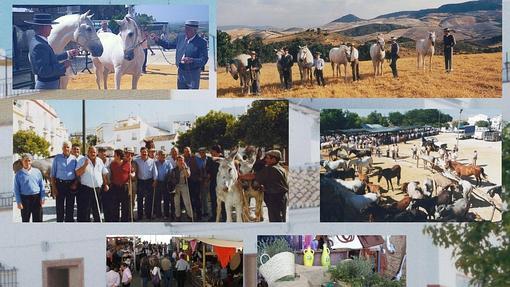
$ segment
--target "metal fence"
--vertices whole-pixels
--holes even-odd
[[[0,209],[11,208],[12,208],[13,202],[13,193],[9,192],[5,193],[4,191],[4,193],[0,193]],[[1,284],[0,287],[3,287]]]
[[[6,267],[1,264],[0,265],[0,287],[18,287],[19,285],[17,279],[17,270],[15,267],[9,268]]]

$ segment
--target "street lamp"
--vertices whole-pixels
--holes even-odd
[[[460,131],[461,115],[463,111],[463,109],[460,109],[459,114],[457,129],[457,141],[456,146],[457,144],[457,150],[459,147],[459,141]]]

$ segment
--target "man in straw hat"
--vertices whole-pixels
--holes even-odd
[[[161,39],[153,33],[151,33],[151,39],[161,46],[166,49],[176,49],[176,60],[175,62],[178,67],[178,78],[177,83],[178,89],[199,89],[201,69],[204,67],[208,60],[208,52],[206,40],[197,35],[197,31],[199,27],[199,22],[194,20],[189,20],[185,22],[184,33],[180,33],[174,41],[168,41]]]
[[[59,24],[53,21],[50,14],[42,13],[35,13],[32,21],[25,21],[25,23],[32,25],[35,32],[35,36],[31,41],[29,45],[29,55],[32,71],[36,76],[35,89],[58,89],[61,76],[65,75],[66,69],[71,64],[69,60],[78,54],[78,50],[76,49],[69,50],[59,54],[55,54],[52,48],[49,44],[47,38],[50,34],[52,29],[52,24]]]
[[[287,198],[289,189],[287,179],[287,172],[279,163],[283,157],[279,150],[271,150],[266,152],[264,160],[266,166],[256,173],[252,173],[240,175],[238,179],[245,180],[252,180],[254,179],[264,187],[264,201],[266,204],[268,210],[269,222],[286,222]]]
[[[393,36],[391,37],[391,41],[390,60],[391,58],[390,66],[392,70],[392,73],[394,78],[398,78],[397,61],[398,57],[399,59],[399,54],[400,48],[398,43],[397,42],[395,37]]]
[[[21,158],[22,168],[18,171],[16,173],[14,181],[14,192],[18,209],[21,209],[22,222],[29,222],[32,216],[32,222],[42,222],[42,207],[45,201],[45,192],[42,174],[39,169],[32,167],[32,156],[29,154],[24,154]]]
[[[453,48],[456,44],[456,42],[455,37],[450,33],[453,31],[448,28],[444,28],[444,37],[443,35],[444,49],[445,69],[447,73],[449,73],[454,70],[453,69],[453,63],[452,65],[453,57]]]
[[[248,59],[247,64],[247,70],[248,72],[249,70],[252,83],[252,94],[260,95],[260,70],[262,67],[262,65],[260,61],[257,56],[257,54],[254,50],[250,52],[251,58]]]
[[[324,64],[324,59],[321,58],[321,53],[317,51],[318,52],[315,52],[314,62],[313,67],[314,65],[314,74],[316,78],[318,86],[319,85],[325,86],[326,85],[323,74]]]

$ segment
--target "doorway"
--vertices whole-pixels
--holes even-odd
[[[83,258],[79,258],[75,259],[51,260],[42,262],[43,274],[43,287],[59,286],[60,287],[84,287],[84,273]]]

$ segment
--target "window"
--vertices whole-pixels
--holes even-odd
[[[133,132],[132,135],[131,140],[137,140],[137,136],[135,132]]]

